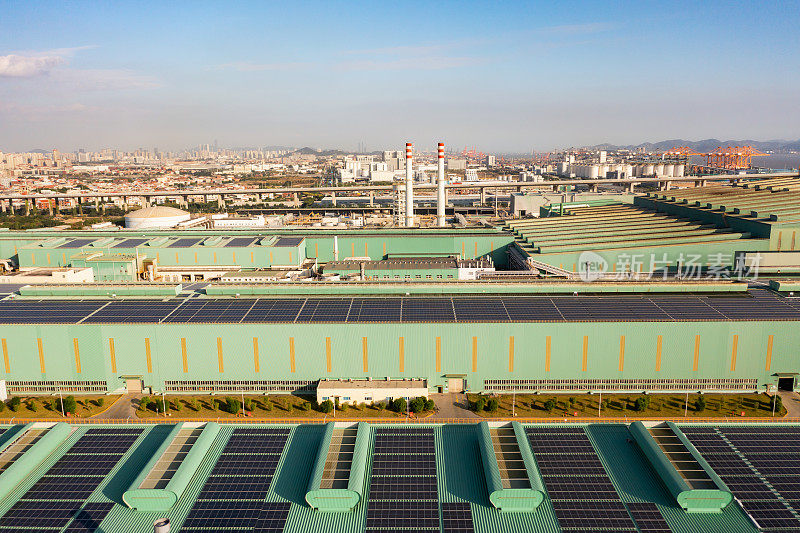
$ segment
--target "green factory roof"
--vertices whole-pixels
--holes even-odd
[[[603,517],[645,527],[638,510],[649,510],[651,520],[661,516],[667,532],[753,532],[782,516],[782,527],[800,527],[793,501],[779,492],[793,481],[788,471],[767,474],[772,485],[759,488],[771,461],[796,457],[800,427],[792,424],[680,425],[674,430],[695,446],[728,484],[739,502],[725,506],[721,512],[686,512],[663,481],[667,462],[656,468],[624,424],[521,425],[515,430],[529,472],[544,488],[544,499],[536,509],[502,511],[491,503],[480,447],[481,433],[477,424],[364,425],[365,437],[352,461],[363,462],[365,474],[351,477],[350,483],[359,482],[361,496],[352,511],[328,512],[311,508],[305,495],[319,483],[321,445],[330,444],[330,424],[268,426],[255,424],[223,424],[212,433],[179,475],[181,488],[175,501],[162,511],[134,510],[121,497],[132,486],[138,487],[178,433],[174,424],[130,425],[82,424],[67,427],[41,423],[27,426],[0,427],[0,453],[31,431],[54,432],[43,451],[17,456],[15,477],[1,480],[11,485],[0,502],[0,529],[49,530],[36,520],[48,519],[51,531],[76,530],[80,524],[94,524],[88,530],[109,533],[151,533],[155,519],[168,518],[174,531],[252,531],[259,517],[272,516],[274,528],[265,531],[332,533],[361,532],[379,516],[390,530],[403,507],[430,509],[425,516],[412,512],[404,526],[410,531],[440,531],[455,507],[476,532],[567,532],[581,514],[568,509],[592,509],[598,526]],[[753,448],[758,443],[783,446],[777,452]],[[749,482],[749,493],[731,482]],[[212,521],[214,510],[231,509]],[[781,507],[769,517],[762,508]],[[576,483],[572,493],[564,491],[565,484]],[[590,519],[580,531],[594,528]],[[435,482],[426,485],[425,475]]]

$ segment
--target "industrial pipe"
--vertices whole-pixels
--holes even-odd
[[[437,181],[437,226],[441,227],[445,227],[445,218],[446,196],[445,185],[444,162],[444,143],[439,142],[438,145],[438,158]]]
[[[412,157],[412,142],[406,142],[406,168],[405,191],[405,227],[412,227],[414,224],[413,201],[413,180]]]

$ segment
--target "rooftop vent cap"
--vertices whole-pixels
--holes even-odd
[[[169,533],[170,529],[170,521],[166,518],[162,518],[155,521],[153,525],[154,529],[154,533]]]

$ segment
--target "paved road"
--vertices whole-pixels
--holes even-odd
[[[136,409],[142,396],[141,394],[128,394],[121,397],[105,411],[91,417],[98,420],[119,419],[137,418],[136,413]]]
[[[779,391],[784,407],[787,409],[789,417],[800,417],[800,396],[797,392],[785,391]]]
[[[430,394],[430,398],[436,403],[438,410],[435,414],[429,417],[433,419],[454,418],[481,418],[477,414],[467,409],[467,398],[465,394],[449,393],[437,393]]]

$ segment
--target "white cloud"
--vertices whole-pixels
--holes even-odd
[[[33,77],[49,73],[53,69],[64,62],[64,57],[56,55],[34,56],[25,56],[14,54],[0,56],[0,77],[17,77],[22,78]]]

